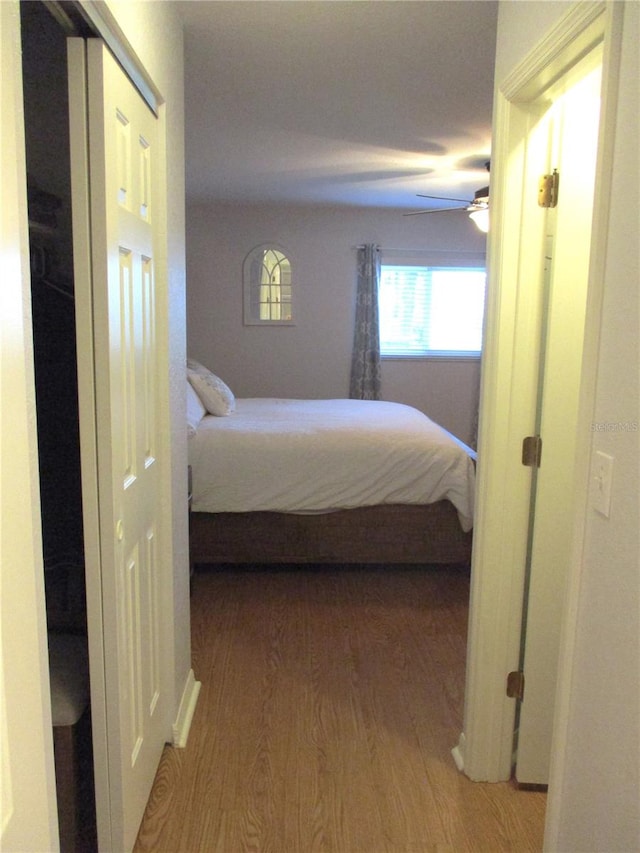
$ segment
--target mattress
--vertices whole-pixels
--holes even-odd
[[[189,441],[189,461],[192,467],[192,511],[210,513],[263,511],[310,513],[384,504],[425,504],[447,499],[456,507],[463,531],[472,528],[475,484],[475,469],[471,451],[460,441],[415,408],[398,403],[344,399],[326,400],[301,400],[266,398],[237,398],[235,412],[225,417],[205,416]]]

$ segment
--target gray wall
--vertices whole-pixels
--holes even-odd
[[[220,204],[203,206],[187,204],[187,313],[189,354],[223,377],[238,397],[261,396],[328,398],[348,396],[354,315],[356,246],[365,242],[378,243],[384,249],[436,250],[442,252],[485,252],[485,238],[463,212],[407,217],[397,210]],[[474,442],[480,367],[478,361],[383,361],[382,398],[415,406],[466,442]],[[293,264],[295,327],[244,326],[242,320],[242,263],[249,250],[265,242],[277,242],[286,249]]]

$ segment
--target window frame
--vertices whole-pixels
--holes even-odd
[[[249,326],[255,325],[264,326],[294,326],[293,293],[294,288],[293,273],[293,265],[289,252],[280,244],[273,242],[268,242],[254,247],[246,256],[243,263],[243,324]],[[267,318],[256,316],[253,310],[256,304],[260,307],[261,301],[259,294],[257,303],[254,297],[255,291],[272,286],[260,280],[256,280],[256,272],[257,268],[264,269],[264,257],[269,253],[280,255],[288,267],[289,283],[277,283],[277,288],[286,287],[289,292],[287,300],[280,304],[289,306],[290,317],[285,319]],[[284,266],[283,262],[278,260],[278,266]]]
[[[422,267],[431,269],[458,268],[483,269],[486,276],[486,254],[475,252],[455,252],[400,250],[386,251],[382,250],[381,267],[390,266]],[[452,350],[444,350],[422,351],[414,353],[383,353],[382,339],[380,343],[381,359],[385,361],[448,361],[459,363],[466,361],[477,362],[482,358],[482,351]],[[486,282],[485,284],[485,310],[486,308]]]

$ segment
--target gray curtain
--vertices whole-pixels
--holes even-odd
[[[381,371],[378,308],[378,293],[381,264],[379,247],[373,244],[368,244],[357,249],[357,283],[355,325],[350,384],[350,398],[380,400]]]

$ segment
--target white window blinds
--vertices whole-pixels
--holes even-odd
[[[410,264],[387,264],[383,261],[379,295],[381,355],[388,357],[422,357],[429,356],[452,357],[479,357],[482,347],[482,333],[486,276],[484,267],[454,266],[421,266]]]

